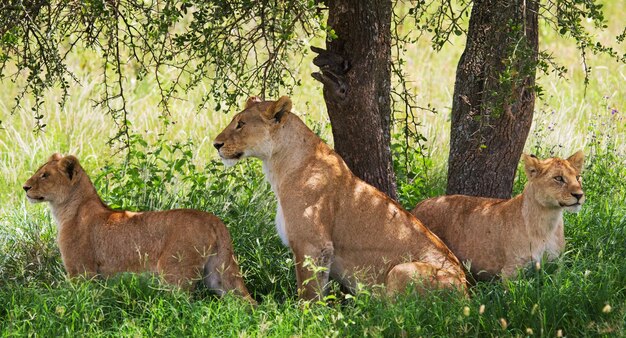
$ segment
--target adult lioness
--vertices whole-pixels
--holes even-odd
[[[515,277],[517,269],[533,261],[538,262],[545,253],[549,259],[558,256],[564,247],[563,219],[562,215],[564,210],[575,212],[579,211],[585,199],[581,184],[580,176],[583,166],[584,154],[580,151],[565,160],[554,158],[540,160],[533,156],[523,155],[528,183],[522,194],[508,200],[455,195],[432,198],[419,203],[411,212],[444,241],[463,263],[469,263],[472,274],[478,280],[490,279],[497,275],[507,278]]]
[[[214,144],[225,164],[233,164],[241,158],[256,157],[262,159],[264,171],[278,200],[276,227],[283,242],[290,247],[295,257],[297,282],[300,296],[305,299],[313,299],[324,293],[329,276],[353,290],[359,281],[369,284],[387,283],[388,291],[393,292],[402,289],[412,280],[419,280],[418,284],[425,288],[444,287],[465,288],[465,277],[459,262],[446,246],[417,220],[400,206],[375,188],[354,176],[340,157],[318,137],[291,111],[292,103],[288,97],[283,96],[277,101],[261,101],[255,98],[249,99],[244,110],[235,116],[230,124],[215,139]],[[308,267],[307,256],[316,265],[322,269]]]
[[[54,154],[23,186],[29,201],[34,202],[49,202],[54,217],[58,225],[58,242],[64,266],[69,276],[85,275],[89,276],[98,275],[108,276],[120,272],[157,272],[168,282],[189,290],[195,280],[202,276],[207,287],[220,295],[230,291],[252,301],[241,276],[238,265],[234,258],[230,235],[224,224],[214,215],[200,211],[187,209],[153,212],[114,211],[104,204],[76,157]]]

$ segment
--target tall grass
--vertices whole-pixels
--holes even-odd
[[[593,67],[591,81],[585,90],[580,57],[573,44],[543,29],[540,39],[542,47],[554,52],[559,62],[571,70],[565,79],[541,74],[539,80],[546,94],[537,102],[535,120],[525,149],[541,156],[566,156],[583,148],[587,157],[583,179],[587,200],[580,214],[565,214],[566,252],[555,262],[524,271],[517,281],[478,285],[467,299],[439,291],[422,297],[407,293],[391,303],[373,296],[366,290],[355,295],[345,295],[336,284],[324,304],[297,302],[293,262],[288,249],[281,244],[274,228],[275,199],[263,177],[259,161],[249,160],[224,170],[210,143],[231,117],[207,111],[196,112],[197,96],[175,102],[169,119],[174,123],[164,127],[155,110],[159,99],[153,94],[154,79],[128,80],[134,151],[128,158],[105,144],[115,131],[115,125],[92,101],[97,94],[96,55],[75,52],[70,65],[81,80],[63,108],[52,101],[59,93],[49,92],[45,110],[46,132],[32,134],[34,121],[28,112],[29,101],[23,102],[26,110],[10,117],[7,112],[16,89],[13,83],[3,83],[0,95],[0,163],[0,330],[3,336],[166,336],[450,336],[626,336],[626,183],[626,97],[622,83],[626,80],[626,67],[603,57],[589,56],[587,63]],[[202,290],[189,294],[169,290],[148,276],[123,275],[109,280],[66,280],[56,242],[56,227],[46,206],[27,204],[20,186],[52,152],[77,154],[105,201],[116,208],[139,209],[195,208],[215,213],[228,225],[247,285],[260,304],[255,310],[233,296],[220,301]],[[420,112],[418,131],[426,137],[425,148],[419,151],[394,136],[395,167],[398,174],[400,201],[409,209],[419,200],[442,193],[445,186],[445,162],[448,148],[449,116],[456,64],[464,42],[458,37],[440,52],[432,51],[425,39],[408,48],[408,68],[413,92],[422,105],[432,104],[440,113]],[[298,70],[303,82],[292,95],[296,111],[326,139],[331,139],[320,86],[307,75],[315,70],[308,55]],[[598,37],[605,42],[619,33],[626,2],[607,2],[608,33]],[[514,189],[521,192],[525,179],[521,172]]]

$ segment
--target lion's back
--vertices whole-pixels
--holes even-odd
[[[431,198],[418,203],[411,213],[424,223],[431,230],[440,228],[451,222],[462,222],[469,225],[467,221],[471,221],[473,215],[481,212],[488,208],[492,208],[499,201],[497,200],[479,197],[460,195],[448,195]]]

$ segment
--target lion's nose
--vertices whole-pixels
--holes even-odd
[[[571,193],[571,195],[577,199],[579,201],[583,196],[583,194]]]
[[[27,185],[24,185],[23,188],[25,192],[29,191],[32,187]]]
[[[219,150],[220,150],[220,148],[225,144],[223,143],[217,142],[213,142],[215,143],[213,144],[216,149]]]

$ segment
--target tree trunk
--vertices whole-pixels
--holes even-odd
[[[323,93],[332,127],[335,149],[355,174],[396,200],[396,188],[390,146],[390,122],[391,114],[390,105],[391,19],[392,7],[390,1],[364,0],[325,0],[328,7],[328,26],[335,31],[337,38],[327,42],[327,51],[313,47],[314,52],[320,53],[313,62],[320,67],[321,72],[311,75],[324,84]]]
[[[535,79],[538,50],[538,23],[537,18],[538,4],[536,0],[475,0],[471,15],[466,46],[458,65],[453,99],[447,194],[461,194],[501,198],[510,198],[516,170],[532,121],[535,97]]]

